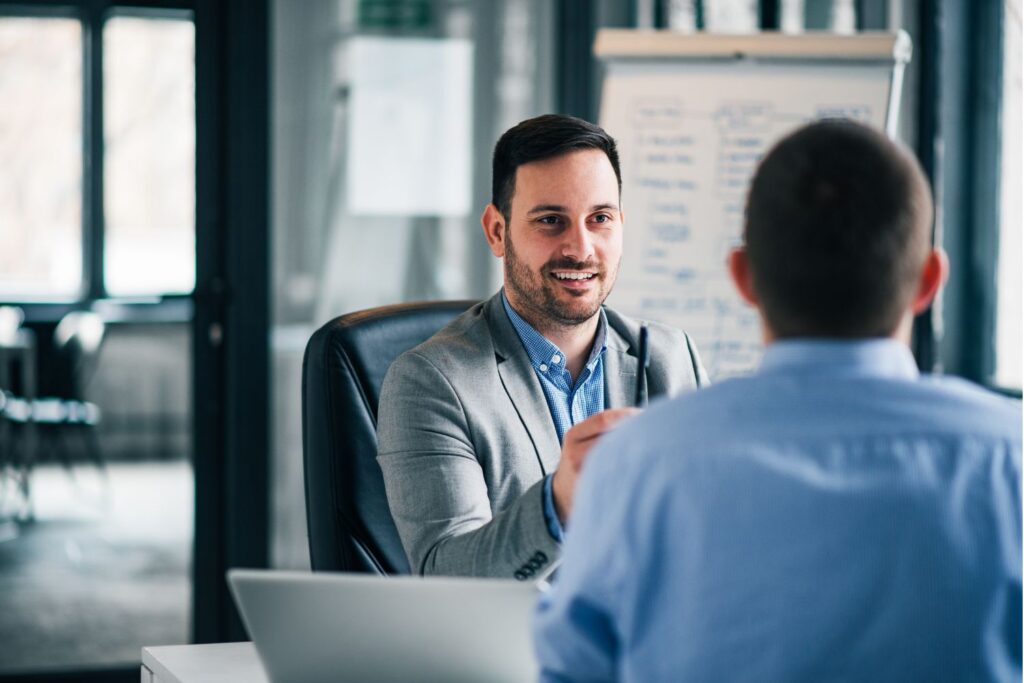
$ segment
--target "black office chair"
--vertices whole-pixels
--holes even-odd
[[[322,326],[307,343],[303,362],[302,405],[305,494],[311,563],[313,571],[343,571],[386,575],[409,573],[409,566],[388,506],[381,472],[377,460],[376,422],[380,389],[387,369],[400,354],[422,342],[476,302],[470,301],[442,301],[393,305],[361,311],[339,317]]]

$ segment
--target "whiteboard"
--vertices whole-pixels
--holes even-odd
[[[608,304],[633,317],[666,323],[690,333],[713,380],[748,372],[756,366],[763,350],[757,314],[738,299],[724,265],[729,248],[740,244],[746,191],[756,164],[773,143],[805,122],[826,117],[846,117],[894,132],[900,78],[910,44],[905,35],[873,36],[871,49],[846,37],[837,42],[816,36],[748,36],[741,38],[674,35],[676,55],[644,39],[631,43],[639,54],[632,54],[628,33],[619,31],[614,55],[607,54],[600,117],[601,126],[618,141],[623,180],[622,206],[625,216],[625,247],[618,280]],[[697,50],[687,38],[702,43]]]
[[[471,41],[459,39],[430,39],[360,36],[350,39],[349,54],[351,73],[351,117],[348,133],[347,195],[349,212],[362,216],[467,216],[471,208],[471,172],[473,47]]]

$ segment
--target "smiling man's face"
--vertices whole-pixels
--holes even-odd
[[[614,285],[622,252],[623,217],[619,204],[618,183],[612,166],[604,152],[596,149],[584,149],[553,158],[521,165],[517,169],[509,219],[500,236],[496,230],[487,234],[493,252],[504,259],[505,293],[514,309],[541,332],[552,326],[565,327],[586,323],[595,316]]]

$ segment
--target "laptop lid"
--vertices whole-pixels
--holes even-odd
[[[530,621],[537,593],[535,584],[508,580],[459,578],[383,577],[370,575],[234,569],[228,572],[229,583],[245,624],[269,676],[274,683],[322,683],[342,681],[433,681],[455,683],[474,681],[516,682],[537,680],[537,669],[531,646]]]

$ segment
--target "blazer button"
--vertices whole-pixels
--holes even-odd
[[[514,572],[514,578],[520,581],[524,581],[529,578],[527,574],[521,569]]]
[[[548,559],[546,555],[543,551],[538,551],[534,554],[533,558],[542,564],[546,563]]]

